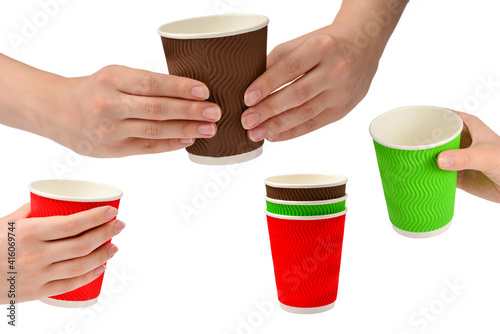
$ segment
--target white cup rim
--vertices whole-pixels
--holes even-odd
[[[320,205],[331,204],[341,202],[346,200],[348,196],[346,193],[343,197],[328,200],[312,201],[289,201],[270,198],[268,196],[264,196],[265,200],[272,203],[276,204],[289,205],[309,205],[311,206],[316,205]]]
[[[173,39],[197,39],[216,38],[232,36],[259,30],[265,27],[269,24],[269,18],[263,15],[257,14],[243,14],[233,13],[235,14],[214,15],[194,17],[192,18],[183,19],[167,23],[160,26],[157,31],[160,36]],[[238,18],[239,22],[233,28],[223,29],[217,31],[205,32],[179,32],[174,29],[171,31],[167,31],[167,28],[172,28],[178,25],[187,24],[191,26],[201,23],[206,24],[206,22],[202,22],[211,20],[215,22],[223,20],[226,18],[233,19]],[[241,22],[246,19],[253,19],[257,21],[252,23],[248,22]]]
[[[32,182],[29,186],[30,192],[36,195],[47,198],[64,201],[79,202],[106,202],[120,199],[123,195],[122,191],[116,187],[101,183],[80,180],[62,179],[50,179],[48,180],[40,180]],[[64,194],[63,188],[58,191],[51,191],[50,188],[51,184],[56,184],[59,186],[70,185],[88,188],[88,194],[83,193],[72,195]],[[92,187],[95,192],[91,193]]]
[[[446,108],[434,106],[426,105],[415,105],[413,106],[409,106],[399,107],[383,113],[374,119],[371,123],[369,129],[370,134],[373,139],[378,143],[386,147],[401,150],[424,150],[434,148],[448,143],[455,139],[462,132],[463,128],[463,122],[461,118],[455,113],[451,110]],[[401,112],[410,109],[434,109],[446,112],[453,118],[457,121],[458,126],[456,130],[446,138],[435,142],[423,145],[400,145],[392,143],[382,139],[377,133],[375,127],[379,121],[383,118],[393,113]]]
[[[265,210],[267,216],[269,216],[275,218],[287,220],[321,220],[334,218],[346,215],[346,214],[348,210],[346,207],[346,209],[338,213],[326,215],[312,216],[293,216],[281,215],[269,212]]]
[[[278,175],[269,177],[264,180],[264,183],[269,186],[275,188],[303,189],[318,188],[325,188],[339,186],[347,183],[348,180],[347,177],[341,175],[327,174],[287,174],[285,175]],[[295,179],[295,182],[291,181],[286,181],[290,179]],[[306,180],[310,180],[309,182]]]

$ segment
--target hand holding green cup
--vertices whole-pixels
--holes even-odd
[[[441,170],[437,164],[437,157],[441,151],[459,148],[463,123],[460,117],[448,109],[430,106],[409,106],[392,110],[377,117],[370,125],[370,133],[373,139],[389,216],[395,230],[402,235],[415,238],[431,237],[442,233],[448,229],[454,213],[454,208],[457,177],[457,172]]]

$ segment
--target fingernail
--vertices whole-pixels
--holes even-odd
[[[279,138],[280,136],[281,138],[281,134],[277,134],[277,135],[272,136],[269,138],[267,138],[267,140],[272,142],[273,141]]]
[[[106,217],[109,221],[110,220],[117,216],[118,212],[118,210],[116,208],[112,207],[110,208],[106,211]]]
[[[205,100],[208,99],[209,95],[209,91],[207,87],[205,86],[196,86],[192,88],[191,93],[194,97]]]
[[[100,276],[106,269],[106,267],[104,264],[103,266],[99,266],[101,267],[95,269],[94,272],[94,273],[96,276]]]
[[[184,139],[180,139],[180,143],[185,145],[189,145],[193,144],[195,140],[191,138],[188,138]]]
[[[202,113],[204,117],[210,120],[218,121],[220,119],[221,115],[221,113],[219,109],[214,107],[210,107],[206,109],[202,112]]]
[[[454,163],[454,159],[452,155],[450,154],[441,154],[439,157],[438,165],[442,168],[448,168],[453,167]]]
[[[203,135],[207,135],[211,136],[215,134],[215,127],[213,123],[209,124],[203,124],[198,127],[198,132]]]
[[[261,92],[258,90],[252,90],[245,95],[244,100],[244,101],[247,106],[252,106],[258,102],[260,100],[261,96]]]
[[[116,245],[112,245],[109,249],[108,251],[109,253],[109,258],[112,258],[118,251],[119,250],[117,246]]]
[[[125,228],[126,224],[124,222],[117,220],[115,224],[115,235],[118,234]]]
[[[243,121],[242,123],[244,128],[246,129],[250,129],[254,127],[258,124],[259,120],[259,115],[256,113],[250,113],[243,117]]]
[[[255,142],[259,141],[265,138],[266,130],[265,128],[261,127],[262,128],[258,128],[249,131],[250,139]]]

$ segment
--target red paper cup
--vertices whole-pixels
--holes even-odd
[[[29,187],[31,195],[31,217],[47,217],[54,216],[69,215],[97,207],[106,206],[112,206],[118,209],[119,203],[122,196],[122,191],[114,187],[102,184],[90,182],[73,180],[44,180],[31,183]],[[64,307],[84,307],[92,305],[96,303],[101,290],[104,273],[95,280],[75,290],[63,294],[42,299],[39,300],[50,305]],[[106,243],[112,242],[109,239]]]
[[[317,313],[329,310],[334,307],[337,296],[345,220],[347,209],[339,213],[330,215],[302,217],[278,215],[266,212],[269,232],[272,255],[279,302],[282,309],[294,313]]]

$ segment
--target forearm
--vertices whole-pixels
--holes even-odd
[[[50,128],[54,113],[60,109],[61,101],[64,95],[63,90],[66,84],[67,79],[57,75],[43,71],[37,69],[0,54],[0,123],[12,127],[31,132],[39,135],[46,136]]]
[[[398,22],[409,0],[343,0],[341,7],[331,26],[336,29],[337,32],[341,31],[349,37],[349,40],[353,41],[350,51],[356,53],[369,51],[377,54],[378,58],[380,58],[386,45]]]

